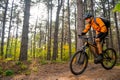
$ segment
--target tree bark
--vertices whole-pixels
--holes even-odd
[[[51,58],[51,38],[52,26],[52,0],[49,2],[51,2],[50,7],[50,17],[49,15],[50,19],[50,24],[49,29],[48,33],[49,31],[48,36],[48,47],[47,56],[47,60],[50,60]]]
[[[11,25],[12,21],[12,14],[13,10],[14,0],[12,2],[11,12],[10,19],[9,28],[7,41],[6,51],[5,58],[7,58],[9,48],[10,38]]]
[[[118,47],[118,51],[119,55],[120,56],[120,42],[119,31],[118,26],[117,15],[115,11],[114,14],[114,18],[116,30],[117,37]],[[113,7],[115,7],[115,3],[114,0],[113,1]],[[119,57],[119,60],[120,58],[120,57]]]
[[[62,14],[62,29],[61,34],[62,32],[61,41],[61,61],[63,57],[62,58],[63,54],[63,50],[64,40],[64,9],[65,11],[64,7],[64,3],[63,1],[63,5]]]
[[[3,58],[4,53],[3,49],[4,51],[4,40],[5,30],[6,18],[8,5],[8,0],[6,0],[6,5],[4,14],[3,21],[2,33],[1,44],[1,54],[0,54]]]
[[[84,27],[83,16],[83,5],[82,0],[77,0],[77,34],[80,34],[82,31]],[[77,50],[80,50],[80,48],[83,44],[83,43],[81,39],[80,40],[78,36],[77,41]]]
[[[14,60],[16,60],[16,56],[17,52],[16,54],[17,50],[18,38],[18,33],[19,21],[19,13],[21,12],[18,12],[17,15],[17,22],[16,35],[15,42],[14,55]]]
[[[75,51],[77,51],[77,28],[76,23],[77,25],[77,19],[76,21],[77,17],[76,13],[77,9],[75,7],[75,14],[74,12],[75,20]]]
[[[112,30],[110,26],[109,30],[109,34],[110,38],[109,39],[109,44],[110,42],[109,46],[113,48],[113,43]],[[110,4],[109,0],[108,1],[108,16],[109,14],[108,18],[110,21],[111,23],[110,11]]]
[[[24,15],[23,28],[22,37],[21,44],[20,53],[19,60],[22,61],[27,60],[27,56],[28,44],[28,36],[29,30],[28,32],[29,27],[29,23],[30,11],[30,6],[31,0],[24,0],[25,4]]]
[[[58,0],[58,5],[56,17],[55,27],[54,36],[53,49],[53,51],[52,60],[56,60],[58,52],[58,36],[59,22],[59,15],[61,8],[62,4],[62,0]]]
[[[70,21],[70,11],[69,0],[68,1],[68,37],[69,49],[69,56],[71,59],[71,34]]]
[[[36,54],[36,32],[38,20],[38,15],[37,18],[35,26],[34,36],[33,49],[33,57],[35,60]]]

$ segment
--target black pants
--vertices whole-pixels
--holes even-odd
[[[105,33],[101,32],[95,37],[98,38],[100,39],[101,42],[108,34],[108,32]]]

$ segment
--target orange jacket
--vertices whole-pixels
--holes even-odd
[[[91,22],[91,24],[87,23],[89,24],[86,24],[86,26],[84,30],[82,31],[85,33],[87,33],[91,27],[96,31],[96,34],[100,34],[98,33],[102,32],[104,33],[107,32],[107,28],[104,23],[100,18],[96,18],[96,22],[100,25],[98,26],[94,21],[94,17]]]

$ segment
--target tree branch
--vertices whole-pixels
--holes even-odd
[[[0,4],[0,8],[1,6],[4,10],[6,8]]]

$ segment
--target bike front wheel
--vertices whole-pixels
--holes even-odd
[[[86,53],[82,51],[79,51],[75,53],[72,57],[70,61],[70,70],[74,75],[78,75],[82,73],[83,73],[87,66],[88,62],[88,57]]]
[[[104,68],[108,70],[113,68],[115,66],[117,59],[116,51],[115,50],[111,48],[108,48],[104,51],[103,56],[103,60],[101,64]]]

